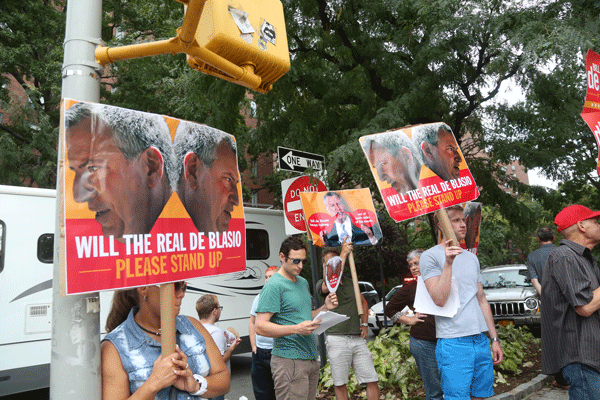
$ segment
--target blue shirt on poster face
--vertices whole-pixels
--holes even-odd
[[[130,388],[132,394],[148,379],[152,371],[154,362],[161,354],[161,344],[143,332],[134,320],[134,316],[140,308],[134,306],[125,321],[107,335],[104,340],[110,341],[118,350],[123,366],[128,375]],[[188,358],[189,367],[194,374],[206,376],[210,373],[210,363],[207,355],[204,338],[196,329],[187,317],[178,314],[176,318],[176,342]],[[174,387],[170,386],[159,391],[154,400],[178,400],[201,399],[197,396],[191,396],[188,392],[180,391]]]
[[[256,312],[261,313],[273,313],[270,322],[281,325],[296,325],[307,320],[312,320],[312,314],[311,310],[312,302],[308,282],[298,275],[295,282],[283,277],[280,273],[276,273],[270,278],[261,291]],[[315,337],[313,334],[309,335],[292,334],[274,339],[272,354],[283,358],[305,360],[315,360],[318,356]]]
[[[457,338],[481,333],[488,330],[486,323],[477,298],[478,285],[481,281],[479,260],[472,252],[464,251],[454,259],[452,267],[452,274],[457,283],[460,305],[456,314],[451,318],[447,317],[435,316],[437,338]],[[445,250],[441,245],[437,245],[422,253],[419,264],[421,273],[424,280],[441,275],[445,262]]]

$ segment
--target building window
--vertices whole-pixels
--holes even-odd
[[[512,167],[512,171],[515,171],[516,170],[516,166],[513,165]]]
[[[256,190],[252,190],[251,193],[251,206],[257,206],[258,204],[258,191]]]
[[[252,160],[251,163],[251,175],[256,177],[257,175],[258,177],[258,161],[256,160]]]

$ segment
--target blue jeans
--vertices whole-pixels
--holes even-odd
[[[417,367],[422,378],[426,394],[426,400],[443,400],[443,393],[441,388],[439,372],[435,354],[436,346],[436,342],[417,339],[411,336],[409,345],[410,351],[415,359]]]
[[[274,383],[271,370],[271,350],[263,349],[257,347],[257,354],[252,353],[252,367],[251,376],[254,394],[256,400],[275,400],[275,394]]]
[[[562,368],[562,373],[569,387],[569,400],[600,400],[600,372],[581,363],[572,363]]]

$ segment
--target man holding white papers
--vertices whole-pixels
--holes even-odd
[[[440,373],[442,389],[446,400],[455,399],[466,400],[494,396],[493,385],[494,380],[493,365],[498,365],[502,361],[503,355],[495,327],[491,310],[485,297],[481,283],[480,266],[476,255],[451,244],[450,240],[444,236],[442,245],[434,246],[422,254],[420,261],[420,269],[428,292],[435,304],[441,307],[445,305],[451,292],[451,283],[453,276],[457,284],[460,306],[453,317],[436,316],[436,335],[438,339],[436,350],[436,356]],[[462,207],[457,205],[446,209],[451,226],[458,240],[464,239],[466,232],[466,224]],[[493,361],[490,353],[490,346],[485,331],[489,331],[492,343]],[[436,217],[436,224],[441,228]]]
[[[360,385],[366,385],[367,400],[379,400],[378,376],[374,367],[372,355],[366,344],[366,339],[368,332],[367,313],[368,305],[365,299],[361,294],[363,313],[361,317],[358,312],[353,283],[350,277],[342,278],[343,269],[348,255],[352,250],[352,244],[345,240],[342,246],[341,254],[334,248],[324,250],[323,260],[326,272],[330,263],[335,265],[340,264],[338,283],[331,291],[335,290],[339,304],[335,312],[348,316],[347,320],[332,327],[327,330],[326,346],[332,374],[332,379],[337,400],[348,400],[347,384],[351,366]],[[330,294],[330,286],[322,279],[317,282],[315,291],[322,301]]]
[[[324,305],[318,309],[311,311],[311,298],[308,282],[299,275],[307,260],[307,247],[298,236],[290,236],[283,241],[280,250],[281,269],[270,278],[261,291],[256,313],[256,334],[274,338],[271,362],[271,368],[275,385],[276,399],[281,400],[316,399],[320,365],[317,361],[318,354],[315,337],[312,332],[318,328],[320,320],[311,320],[321,311],[330,310],[338,306],[335,293],[330,293],[325,300]]]

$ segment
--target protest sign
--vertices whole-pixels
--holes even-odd
[[[382,238],[381,229],[374,208],[370,189],[362,189],[322,192],[302,192],[300,196],[306,221],[309,238],[317,246],[340,246],[347,236],[354,246],[371,245],[377,244]]]
[[[240,179],[237,163],[237,149],[234,136],[210,127],[164,116],[105,105],[67,100],[63,101],[61,135],[63,135],[61,191],[62,215],[61,259],[64,263],[63,289],[66,294],[92,292],[185,280],[191,278],[243,271],[246,263],[246,243]]]
[[[397,222],[409,219],[454,205],[473,200],[479,196],[479,192],[450,127],[442,122],[413,126],[361,137],[360,142],[389,214]]]
[[[586,122],[593,133],[597,143],[600,147],[600,56],[590,49],[587,54],[586,61],[587,91],[583,111],[582,109],[581,116]],[[600,151],[597,163],[597,173],[600,174]]]

